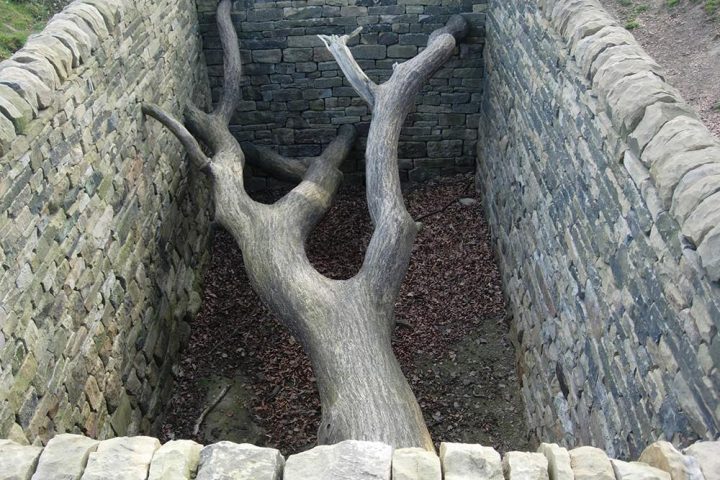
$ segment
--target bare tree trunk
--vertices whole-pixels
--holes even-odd
[[[401,192],[397,161],[398,139],[404,121],[425,81],[452,55],[457,40],[466,34],[467,24],[461,16],[452,17],[445,28],[433,32],[423,53],[395,68],[392,78],[382,85],[375,85],[358,66],[345,43],[360,30],[348,36],[321,36],[355,90],[374,109],[366,152],[367,201],[375,229],[359,274],[348,280],[332,280],[320,274],[310,263],[305,252],[305,239],[330,206],[342,178],[338,167],[349,152],[357,132],[350,126],[341,127],[337,137],[318,158],[290,160],[264,148],[245,144],[242,149],[226,127],[240,97],[241,66],[237,38],[230,20],[230,0],[221,0],[218,9],[218,24],[224,50],[225,78],[223,98],[211,115],[188,105],[183,124],[153,105],[143,105],[143,111],[165,125],[181,141],[195,165],[212,177],[217,220],[230,231],[241,247],[251,285],[303,345],[313,364],[322,404],[322,421],[319,432],[319,443],[334,443],[347,439],[382,441],[397,447],[419,446],[433,451],[432,442],[415,398],[391,349],[391,335],[394,324],[394,303],[407,269],[417,227],[405,208]],[[298,185],[272,206],[258,203],[249,198],[243,186],[244,149],[249,162],[283,179],[300,181]],[[213,153],[208,159],[196,137]]]

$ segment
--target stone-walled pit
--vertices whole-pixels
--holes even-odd
[[[698,439],[714,439],[720,432],[720,226],[720,145],[664,80],[661,70],[595,0],[396,0],[239,1],[233,7],[245,65],[244,101],[231,127],[240,140],[269,145],[290,156],[316,155],[344,122],[366,128],[370,117],[315,34],[345,34],[362,25],[365,30],[350,47],[370,76],[381,83],[395,64],[419,52],[429,33],[454,13],[465,13],[473,25],[470,39],[458,49],[458,55],[432,79],[405,128],[400,147],[402,178],[412,181],[472,169],[478,152],[478,184],[493,231],[514,320],[515,342],[528,422],[536,438],[569,446],[595,445],[617,458],[633,458],[659,437],[684,446]],[[198,309],[197,280],[205,262],[210,213],[207,184],[188,171],[180,145],[157,123],[143,119],[139,105],[150,100],[178,115],[188,99],[202,105],[220,94],[221,62],[214,29],[214,1],[78,0],[0,69],[0,436],[43,444],[58,432],[76,432],[99,438],[153,432],[172,383],[171,367],[188,329],[184,321]],[[344,169],[350,181],[360,179],[362,140]],[[266,177],[254,176],[250,188],[274,186]]]

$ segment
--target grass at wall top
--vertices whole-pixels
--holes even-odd
[[[47,0],[0,0],[0,60],[6,59],[18,49],[22,47],[29,34],[41,30],[51,14],[61,9],[69,1]]]

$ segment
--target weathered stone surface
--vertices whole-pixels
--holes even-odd
[[[679,452],[671,443],[664,441],[659,441],[652,444],[645,449],[639,457],[639,461],[669,473],[673,480],[703,480],[703,476],[697,461],[692,457],[686,456]]]
[[[659,102],[649,106],[645,111],[643,118],[635,129],[628,135],[628,145],[637,158],[640,158],[646,146],[655,136],[666,123],[677,117],[682,117],[697,118],[695,113],[688,105],[681,103],[671,103]]]
[[[284,460],[279,451],[273,449],[256,447],[248,444],[237,444],[229,442],[221,442],[204,447],[201,452],[197,476],[197,480],[281,480]]]
[[[570,456],[568,450],[555,444],[541,443],[538,449],[538,452],[543,454],[546,458],[548,462],[548,471],[550,480],[574,480],[574,475],[572,471]]]
[[[646,107],[658,102],[678,102],[681,98],[677,90],[671,87],[661,78],[654,73],[641,71],[641,72],[625,77],[615,83],[609,91],[605,92],[607,96],[607,102],[611,110],[610,115],[616,128],[622,133],[627,134],[634,130],[643,117]]]
[[[651,167],[660,162],[664,162],[680,153],[717,146],[717,141],[708,132],[707,128],[696,118],[685,116],[676,116],[664,124],[657,133],[647,145],[640,159],[646,166]]]
[[[168,442],[158,449],[153,456],[148,477],[148,480],[181,480],[194,478],[197,471],[200,458],[200,453],[203,447],[199,444],[190,440],[177,440]]]
[[[139,436],[137,437],[119,437],[100,442],[95,452],[90,453],[87,465],[81,478],[83,480],[143,480],[147,478],[150,465],[154,453],[160,446],[160,442],[155,438]]]
[[[573,449],[569,451],[571,466],[575,480],[614,480],[615,478],[613,467],[606,453],[598,448],[585,446]]]
[[[503,480],[503,470],[500,454],[492,448],[477,445],[454,443],[441,443],[440,456],[445,480],[465,480],[469,479],[486,480]]]
[[[2,157],[10,148],[11,143],[16,137],[15,127],[11,121],[4,116],[5,115],[0,114],[0,157]]]
[[[37,110],[45,109],[51,105],[53,97],[51,89],[41,81],[38,77],[26,70],[11,66],[5,67],[0,67],[0,84],[9,86],[32,106]]]
[[[720,163],[720,146],[711,146],[711,147],[695,150],[690,150],[677,153],[671,156],[666,156],[661,160],[655,162],[650,169],[651,176],[654,180],[661,200],[665,206],[669,209],[674,191],[681,179],[690,171],[700,166],[713,163]]]
[[[671,212],[676,219],[681,223],[696,209],[701,202],[710,196],[720,191],[720,163],[709,163],[692,170],[681,179],[674,191],[672,201]]]
[[[442,476],[440,459],[433,453],[421,448],[403,448],[394,450],[392,458],[392,474],[391,476],[393,480],[441,480]]]
[[[15,130],[15,133],[20,134],[24,133],[27,124],[33,119],[34,113],[32,108],[29,103],[8,86],[0,84],[0,113],[10,120]]]
[[[671,480],[669,473],[641,462],[627,462],[614,459],[611,459],[611,461],[615,474],[617,480]]]
[[[504,476],[505,480],[549,480],[548,465],[548,459],[541,453],[533,453],[512,451],[505,454],[502,461]]]
[[[709,232],[703,241],[699,246],[697,250],[701,260],[702,265],[711,281],[716,281],[720,280],[720,225]]]
[[[4,479],[13,480],[30,480],[42,451],[42,447],[28,446],[23,446],[9,440],[0,440],[0,477]]]
[[[720,441],[701,441],[695,443],[682,451],[685,455],[693,457],[697,462],[706,480],[720,480]]]
[[[319,446],[305,452],[290,456],[286,462],[283,480],[329,480],[333,479],[342,480],[391,480],[392,447],[381,443],[349,440],[330,446]]]
[[[704,199],[687,217],[682,225],[683,234],[696,245],[700,244],[708,233],[715,227],[720,225],[720,195],[719,191]],[[720,183],[716,188],[720,190]]]
[[[67,480],[76,480],[80,479],[87,463],[90,454],[96,450],[99,442],[81,435],[67,434],[60,434],[52,438],[45,447],[40,457],[38,465],[32,480],[44,480],[48,479]]]

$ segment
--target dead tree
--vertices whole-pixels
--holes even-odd
[[[397,447],[419,446],[433,451],[433,445],[417,401],[391,349],[391,334],[394,327],[394,304],[407,268],[418,227],[404,206],[398,171],[398,142],[404,121],[424,83],[453,54],[457,40],[467,34],[467,23],[461,16],[453,16],[445,27],[431,33],[427,47],[413,59],[396,65],[390,79],[379,86],[371,81],[355,61],[346,43],[354,35],[320,36],[355,90],[373,111],[366,149],[366,195],[374,230],[360,271],[350,280],[332,280],[319,273],[309,262],[304,248],[308,235],[330,206],[342,178],[338,167],[348,153],[356,135],[352,126],[341,126],[338,136],[318,158],[302,160],[288,159],[264,148],[248,146],[244,152],[227,127],[241,94],[240,86],[241,66],[237,37],[230,18],[231,0],[221,0],[218,9],[218,26],[224,53],[224,91],[218,105],[210,115],[188,104],[182,123],[155,106],[143,105],[143,113],[157,119],[179,139],[194,164],[212,178],[216,218],[238,241],[252,287],[299,341],[312,361],[322,405],[322,421],[317,438],[322,445],[349,439],[382,441]],[[249,197],[242,184],[246,153],[248,162],[282,178],[300,181],[297,186],[273,205],[258,204]]]

